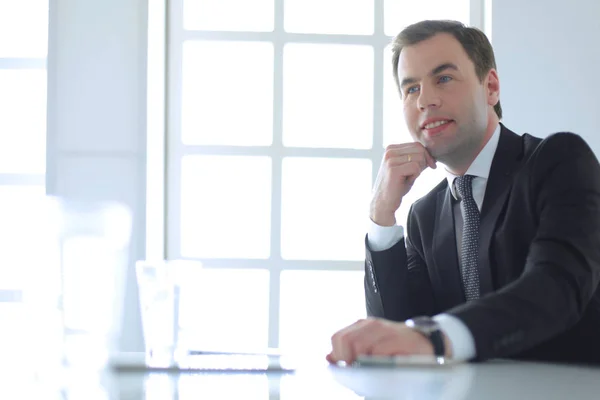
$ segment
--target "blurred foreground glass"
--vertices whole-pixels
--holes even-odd
[[[25,288],[24,302],[31,311],[32,340],[30,346],[35,355],[33,362],[38,386],[48,396],[60,392],[65,399],[77,398],[76,393],[93,390],[97,395],[92,398],[109,399],[108,388],[101,379],[101,373],[112,354],[118,352],[127,269],[129,264],[129,248],[132,225],[132,214],[126,206],[112,202],[86,202],[47,196],[40,204],[28,211],[39,217],[31,229],[29,252],[38,253],[37,263],[33,263]]]
[[[131,211],[121,204],[109,202],[88,202],[51,198],[51,217],[56,228],[60,261],[60,296],[58,304],[62,313],[63,331],[63,363],[67,366],[87,366],[100,369],[105,366],[111,354],[118,352],[118,343],[121,325],[125,283],[129,258],[129,248],[132,225]]]
[[[146,365],[154,367],[169,367],[178,361],[188,350],[187,345],[180,338],[180,320],[179,315],[180,293],[192,285],[197,286],[202,265],[198,262],[183,260],[161,260],[159,261],[137,261],[136,266],[136,271],[145,348],[145,359]]]

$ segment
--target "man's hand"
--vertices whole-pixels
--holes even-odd
[[[436,168],[435,161],[424,146],[417,142],[391,145],[387,147],[382,161],[374,187],[374,192],[371,204],[370,219],[380,226],[391,226],[395,224],[395,212],[400,206],[402,199],[408,192],[422,171],[428,167]]]
[[[378,318],[368,318],[357,322],[339,331],[332,336],[332,352],[325,357],[332,364],[342,360],[349,364],[355,361],[358,355],[434,355],[432,344],[426,337],[410,328],[403,323],[394,322]],[[446,355],[451,356],[450,342],[444,337],[447,351]]]

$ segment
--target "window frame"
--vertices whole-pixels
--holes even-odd
[[[282,162],[284,157],[307,157],[356,158],[372,160],[372,183],[376,177],[380,161],[384,153],[383,115],[384,105],[384,51],[394,37],[385,35],[383,22],[384,0],[374,0],[374,32],[370,35],[317,34],[289,33],[284,30],[284,0],[274,0],[274,31],[268,32],[216,31],[183,30],[183,0],[161,0],[167,2],[166,17],[166,117],[166,138],[163,144],[165,152],[164,165],[164,203],[162,248],[166,259],[182,259],[180,251],[181,158],[186,155],[220,155],[269,156],[272,161],[271,228],[270,259],[199,259],[205,268],[234,268],[267,269],[270,275],[268,347],[279,346],[280,300],[281,272],[292,270],[331,271],[363,271],[363,261],[289,260],[283,259],[281,255]],[[272,43],[274,47],[273,141],[271,146],[183,145],[180,140],[181,132],[182,66],[182,44],[187,40],[240,41],[245,42],[264,41]],[[283,58],[283,47],[289,43],[334,44],[368,45],[373,47],[374,74],[373,87],[373,142],[371,149],[345,149],[303,148],[285,147],[282,142]],[[470,25],[485,29],[484,21],[491,8],[491,0],[470,0]]]

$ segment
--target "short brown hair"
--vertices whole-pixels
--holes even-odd
[[[400,54],[403,48],[407,46],[413,45],[428,39],[439,33],[447,33],[453,35],[460,43],[470,59],[474,63],[476,75],[482,82],[491,68],[496,69],[496,64],[493,49],[487,37],[483,32],[476,28],[465,26],[462,22],[447,20],[426,20],[410,25],[400,32],[394,39],[392,43],[392,48],[393,54],[392,58],[394,79],[399,90],[400,84],[398,74],[398,67]],[[500,119],[502,118],[502,109],[499,101],[493,108]]]

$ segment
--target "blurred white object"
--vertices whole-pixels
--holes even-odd
[[[157,261],[137,261],[136,269],[141,315],[145,346],[145,364],[151,367],[169,367],[177,363],[179,357],[187,354],[187,346],[180,339],[179,307],[180,301],[180,293],[199,279],[202,264],[199,262],[183,260],[161,260]]]
[[[60,298],[59,305],[62,315],[64,342],[64,361],[66,365],[89,366],[100,369],[105,366],[110,355],[117,352],[121,325],[125,283],[129,259],[129,248],[132,226],[132,215],[128,208],[118,203],[110,202],[87,202],[52,198],[50,214],[53,218],[57,236],[60,261]]]

